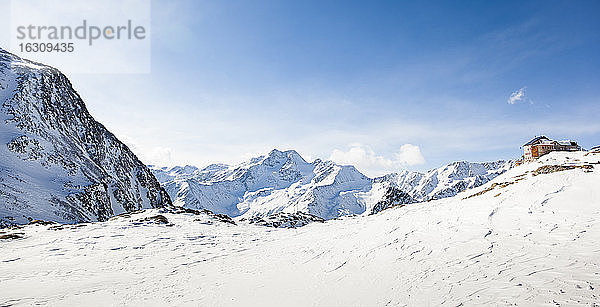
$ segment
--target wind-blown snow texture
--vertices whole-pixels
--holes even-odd
[[[592,306],[600,300],[600,260],[598,256],[600,235],[600,154],[553,152],[534,163],[515,167],[486,184],[453,197],[388,209],[376,215],[344,217],[295,229],[278,229],[239,223],[235,225],[216,219],[208,214],[172,213],[155,209],[112,219],[107,222],[68,226],[34,225],[6,231],[5,236],[23,238],[0,240],[0,305],[149,305],[255,306],[270,305],[306,306],[478,306],[501,305],[534,306],[543,305]],[[163,215],[168,223],[156,223],[156,215]]]
[[[376,213],[393,205],[395,199],[402,199],[404,204],[452,196],[464,190],[482,185],[510,168],[514,163],[503,161],[480,163],[457,162],[423,173],[406,171],[372,179],[365,176],[352,166],[342,166],[329,161],[316,160],[311,163],[305,161],[297,152],[273,150],[268,155],[254,158],[247,162],[233,166],[215,164],[202,169],[192,166],[165,168],[150,166],[152,171],[167,191],[176,205],[197,209],[206,209],[231,216],[256,217],[264,217],[280,212],[292,213],[302,212],[329,219],[351,214]],[[407,197],[399,198],[397,192],[405,192]]]
[[[170,204],[170,199],[148,168],[122,143],[102,125],[95,121],[88,112],[82,100],[72,87],[68,79],[56,69],[22,59],[0,49],[0,226],[15,223],[25,223],[34,218],[69,223],[105,220],[115,214],[146,208],[154,208]]]

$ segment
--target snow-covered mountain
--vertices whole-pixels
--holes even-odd
[[[66,77],[56,69],[20,58],[0,49],[0,224],[25,223],[32,219],[42,219],[68,223],[77,222],[105,220],[116,214],[147,208],[155,208],[170,204],[169,197],[149,170],[130,150],[102,125],[94,120],[87,110],[83,102]]]
[[[203,211],[154,209],[119,216],[106,222],[77,225],[45,225],[38,223],[17,229],[3,229],[0,233],[0,305],[110,305],[133,306],[153,304],[219,306],[257,306],[282,304],[293,306],[595,306],[600,299],[599,258],[600,226],[600,155],[581,152],[553,152],[534,162],[515,167],[486,184],[452,197],[393,208],[371,216],[348,216],[322,223],[316,222],[294,230],[264,227],[230,220]],[[257,225],[275,226],[269,218]]]
[[[297,152],[273,150],[267,155],[254,158],[242,164],[231,166],[219,164],[211,165],[203,169],[190,166],[169,168],[161,168],[150,166],[153,172],[172,198],[175,205],[196,209],[206,209],[231,216],[266,216],[279,212],[295,213],[302,212],[328,219],[352,213],[364,212],[364,206],[356,195],[360,192],[367,192],[371,186],[371,179],[362,174],[352,166],[341,166],[329,161],[316,160],[311,163],[305,161]]]
[[[510,168],[514,163],[503,161],[480,163],[456,162],[425,173],[406,171],[372,179],[359,172],[355,167],[338,165],[330,161],[323,161],[318,159],[313,162],[307,162],[294,150],[285,151],[273,150],[267,155],[254,158],[244,163],[232,166],[221,164],[214,164],[202,169],[192,166],[178,166],[171,168],[150,166],[151,170],[166,189],[176,205],[196,209],[206,209],[231,216],[263,217],[280,212],[291,213],[302,212],[329,219],[351,214],[375,213],[395,205],[411,203],[452,196],[464,190],[482,185]]]
[[[433,169],[425,173],[406,171],[399,173],[394,173],[380,177],[374,179],[374,183],[383,183],[397,188],[407,193],[417,201],[426,201],[453,196],[462,191],[476,187],[486,183],[514,166],[514,162],[502,160],[491,162],[465,162],[467,161],[454,162],[439,168]]]

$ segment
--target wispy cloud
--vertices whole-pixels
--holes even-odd
[[[525,93],[526,87],[522,87],[522,88],[512,93],[511,94],[507,102],[509,103],[507,104],[515,104],[520,101],[524,101],[525,97]]]

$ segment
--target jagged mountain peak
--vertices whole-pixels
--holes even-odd
[[[258,157],[258,158],[251,159],[249,165],[256,164],[263,164],[271,166],[284,165],[289,164],[299,165],[303,165],[308,163],[299,153],[294,150],[289,150],[283,151],[276,149],[272,149],[267,155]]]
[[[283,150],[283,151],[276,148],[273,148],[268,154],[269,157],[278,157],[285,156],[289,158],[295,157],[293,158],[298,158],[302,159],[302,158],[298,152],[292,149],[288,150]]]

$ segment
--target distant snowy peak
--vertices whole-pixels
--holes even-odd
[[[177,205],[198,209],[207,209],[232,216],[255,217],[266,217],[280,212],[289,213],[301,212],[329,219],[351,214],[376,213],[389,207],[432,199],[453,196],[466,189],[478,186],[487,182],[511,167],[511,163],[503,161],[481,163],[455,162],[426,173],[404,171],[372,179],[366,176],[351,165],[338,165],[331,161],[316,160],[309,163],[294,150],[282,151],[274,149],[269,154],[253,158],[237,165],[212,164],[200,170],[192,166],[165,168],[151,166],[152,170]]]
[[[163,168],[151,166],[152,170],[174,200],[176,204],[192,208],[202,208],[234,216],[265,216],[279,212],[295,213],[299,211],[325,218],[331,218],[364,209],[357,198],[352,196],[353,192],[364,191],[370,187],[372,181],[352,166],[340,166],[330,161],[315,160],[314,162],[306,162],[295,150],[282,151],[274,149],[267,155],[256,157],[237,165],[212,164],[202,169],[194,169],[187,167],[188,171],[183,171],[184,167]]]
[[[0,49],[0,224],[24,223],[31,219],[44,219],[61,222],[77,222],[105,220],[115,214],[146,208],[153,208],[171,204],[169,197],[149,170],[131,151],[101,124],[95,121],[65,75],[51,67],[25,60]]]
[[[313,165],[304,160],[296,151],[291,150],[283,152],[275,149],[266,155],[253,158],[248,161],[236,165],[218,164],[212,164],[201,169],[194,166],[186,165],[187,166],[161,167],[150,165],[148,166],[159,176],[165,180],[180,180],[194,179],[198,181],[207,183],[211,182],[228,181],[232,181],[242,179],[249,179],[258,173],[263,172],[268,169],[273,170],[278,170],[279,175],[283,180],[286,177],[295,177],[303,170],[308,171]]]

